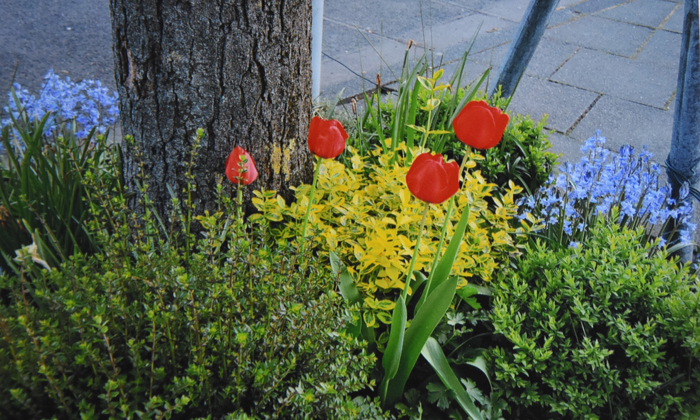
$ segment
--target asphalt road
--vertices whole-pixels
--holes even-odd
[[[38,93],[44,77],[50,68],[62,77],[69,77],[73,80],[97,79],[114,90],[114,79],[110,13],[108,0],[0,0],[0,96],[0,105],[4,106],[6,102],[5,92],[9,91],[13,79],[34,94]]]

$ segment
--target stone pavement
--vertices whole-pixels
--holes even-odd
[[[627,143],[639,148],[646,145],[660,164],[665,160],[670,148],[684,9],[681,0],[561,0],[514,96],[509,110],[538,120],[547,113],[547,128],[554,132],[549,136],[555,152],[563,154],[563,160],[579,161],[581,143],[600,129],[612,151]],[[344,87],[343,97],[348,97],[375,86],[375,74],[380,72],[383,85],[398,78],[408,40],[417,42],[409,55],[415,60],[427,51],[435,66],[444,66],[448,77],[481,26],[467,63],[465,82],[470,83],[491,67],[491,84],[497,79],[497,72],[531,0],[357,0],[350,2],[339,0],[325,0],[322,76],[322,98],[332,98]]]

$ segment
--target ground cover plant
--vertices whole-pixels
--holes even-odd
[[[95,214],[90,229],[102,252],[90,257],[80,253],[49,272],[31,247],[24,247],[15,259],[15,271],[0,277],[0,289],[3,293],[0,351],[0,408],[3,418],[162,418],[355,418],[381,414],[369,398],[352,399],[350,395],[372,384],[367,376],[375,360],[362,343],[344,332],[344,308],[328,269],[307,254],[302,265],[290,243],[272,241],[265,223],[251,230],[244,224],[230,198],[222,197],[220,211],[196,217],[207,233],[198,240],[185,228],[168,232],[161,229],[161,221],[148,209],[142,214],[132,213],[118,190],[92,198],[95,208],[110,207],[112,212]],[[187,209],[170,218],[188,217]]]
[[[493,308],[490,315],[496,334],[502,335],[503,341],[489,350],[494,372],[494,386],[502,392],[511,416],[518,418],[582,419],[587,418],[614,419],[644,418],[648,419],[697,418],[700,407],[700,305],[697,278],[691,279],[688,266],[667,260],[665,253],[653,253],[657,243],[645,244],[643,227],[631,230],[616,223],[606,223],[604,217],[596,217],[586,241],[578,247],[551,248],[539,240],[527,250],[512,268],[502,271],[493,283]],[[618,217],[617,209],[611,209],[611,216]]]

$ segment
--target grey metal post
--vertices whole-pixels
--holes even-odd
[[[519,80],[523,74],[532,57],[547,26],[549,19],[559,2],[559,0],[532,0],[525,15],[522,20],[517,34],[501,67],[499,73],[499,78],[492,91],[491,96],[497,91],[499,84],[502,88],[502,96],[507,97],[512,95]]]
[[[682,44],[676,94],[676,99],[672,140],[670,153],[666,161],[667,172],[673,191],[673,195],[677,197],[680,188],[684,182],[688,182],[690,187],[690,194],[686,199],[696,198],[696,207],[700,202],[700,192],[697,188],[700,177],[700,171],[697,166],[700,162],[700,44],[698,6],[698,0],[686,0]],[[692,260],[692,247],[687,247],[678,252],[683,262]]]

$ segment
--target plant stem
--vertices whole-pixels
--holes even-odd
[[[314,195],[317,181],[321,166],[322,158],[318,157],[316,159],[316,166],[310,194],[309,198],[309,202],[306,213],[303,226],[301,241],[301,253],[303,254],[305,246],[307,229],[308,223],[313,202]]]
[[[241,236],[241,227],[243,222],[242,219],[242,209],[243,197],[241,185],[242,181],[237,184],[237,214],[236,229],[236,233],[239,240]]]
[[[447,210],[441,234],[440,239],[436,252],[434,260],[430,270],[429,277],[426,284],[426,291],[430,287],[434,274],[434,272],[440,258],[440,253],[443,245],[446,232],[447,226],[451,217],[452,212],[454,205],[455,198],[456,194],[450,198],[450,202]],[[462,177],[463,170],[467,163],[471,148],[467,146],[460,168],[459,172],[459,176]]]
[[[429,207],[429,203],[426,201],[419,232],[416,243],[413,256],[411,262],[407,275],[407,277],[403,291],[402,296],[405,302],[413,271],[418,254],[421,239]]]

